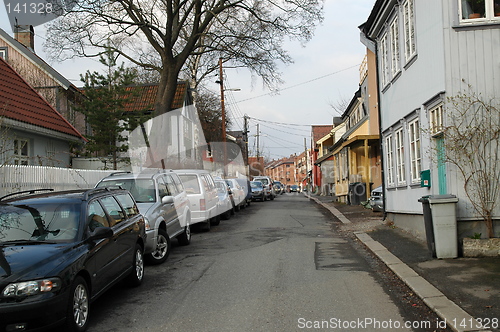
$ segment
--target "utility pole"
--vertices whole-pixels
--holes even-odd
[[[261,165],[260,160],[259,153],[260,155],[259,146],[259,137],[260,135],[259,124],[257,124],[256,141],[257,139],[257,152],[256,150],[257,161],[259,165],[260,166],[264,166],[262,165]],[[262,175],[261,173],[260,175]],[[263,167],[262,168],[263,170]]]
[[[248,117],[245,113],[244,118],[244,130],[243,134],[244,146],[245,152],[244,150],[244,154],[245,160],[244,161],[246,166],[248,166],[248,132],[249,134],[248,127]]]
[[[306,178],[306,187],[308,187],[309,177],[309,166],[308,168],[309,159],[307,147],[307,139],[308,138],[304,137],[304,151],[305,161],[306,171],[306,175],[305,180]]]
[[[221,105],[221,109],[222,131],[223,153],[223,173],[224,179],[226,176],[226,166],[227,160],[226,137],[226,120],[225,109],[224,92],[223,75],[222,58],[219,58],[219,79],[218,83],[220,84]]]

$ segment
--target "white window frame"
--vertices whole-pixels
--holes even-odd
[[[405,157],[404,150],[404,137],[403,128],[397,129],[394,134],[395,136],[395,142],[396,164],[396,177],[398,185],[407,183],[406,182]]]
[[[390,186],[394,186],[394,170],[393,143],[393,139],[392,135],[389,135],[385,137],[385,148],[386,154],[385,152],[386,162],[386,173],[387,185]]]
[[[415,56],[416,52],[415,32],[414,15],[414,0],[407,0],[403,5],[404,30],[405,59],[407,63]]]
[[[420,182],[421,162],[421,146],[420,123],[418,118],[408,123],[409,146],[410,150],[410,166],[411,179],[413,183]]]
[[[399,21],[397,16],[393,21],[390,26],[390,33],[391,55],[391,72],[393,78],[399,73],[400,69],[400,58],[399,35]]]
[[[389,50],[388,37],[386,32],[381,38],[380,41],[380,67],[381,71],[382,87],[385,87],[389,82]]]
[[[500,4],[497,0],[484,0],[484,17],[474,17],[468,16],[473,13],[473,9],[469,6],[464,7],[464,3],[466,5],[468,4],[468,0],[458,0],[459,4],[459,15],[461,22],[466,23],[478,23],[488,21],[500,21]],[[498,7],[495,9],[495,1],[498,3]]]
[[[13,161],[15,165],[29,165],[30,148],[29,141],[28,139],[14,139],[13,144]]]
[[[432,136],[437,136],[442,134],[443,132],[443,105],[441,102],[440,104],[434,107],[429,110],[429,119],[430,131]]]

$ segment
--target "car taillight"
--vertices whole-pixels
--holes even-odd
[[[200,199],[200,210],[206,210],[206,204],[205,199]]]

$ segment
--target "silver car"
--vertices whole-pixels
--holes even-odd
[[[170,252],[172,238],[177,238],[180,245],[189,245],[191,238],[191,213],[188,199],[181,181],[175,172],[164,170],[154,170],[150,169],[138,174],[127,172],[116,172],[101,180],[96,187],[120,187],[129,190],[136,201],[140,213],[145,217],[146,229],[145,259],[152,264],[160,264],[166,260]]]
[[[383,201],[383,195],[382,186],[380,186],[371,191],[371,197],[369,198],[369,202],[373,212],[374,210],[375,212],[384,210]]]

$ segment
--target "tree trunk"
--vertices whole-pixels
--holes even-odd
[[[495,237],[494,230],[493,222],[491,213],[488,212],[486,217],[487,217],[485,221],[486,226],[488,234],[488,238],[493,238]]]
[[[156,97],[155,110],[155,115],[157,116],[168,112],[172,110],[172,106],[175,96],[177,88],[177,83],[178,75],[179,71],[174,69],[169,69],[162,72],[158,88],[158,92]]]

